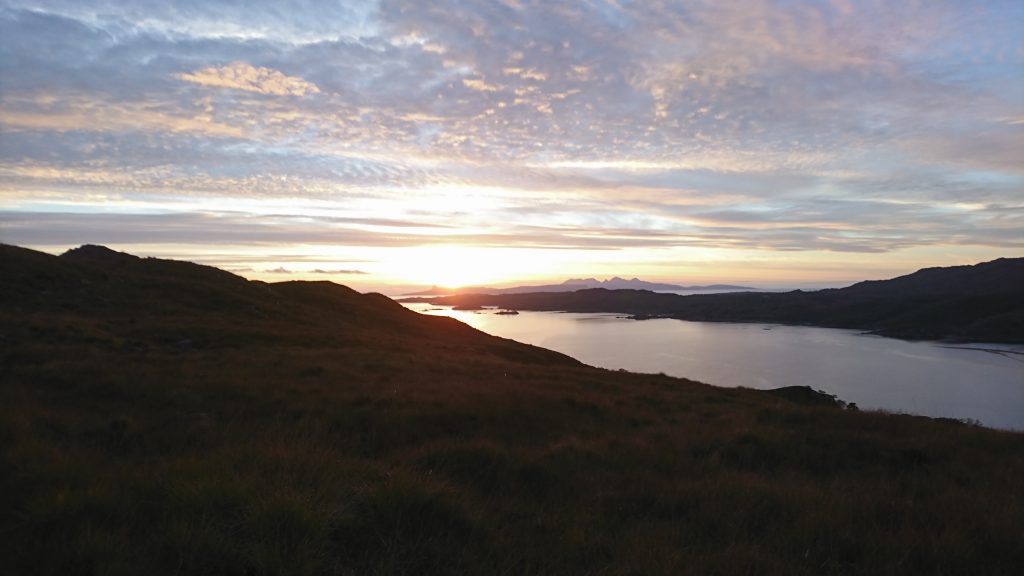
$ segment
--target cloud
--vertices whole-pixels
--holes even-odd
[[[190,237],[198,245],[341,244],[396,248],[441,242],[608,251],[689,246],[715,249],[885,252],[944,242],[999,250],[1018,248],[1024,175],[1021,171],[1022,53],[1004,47],[1017,45],[1021,9],[999,2],[968,10],[962,3],[716,2],[712,1],[553,3],[390,0],[342,3],[327,10],[314,1],[223,3],[198,1],[12,0],[0,9],[0,204],[5,211],[4,237],[37,244],[105,237],[108,241],[171,242]],[[43,216],[40,210],[124,211],[131,204],[136,214]],[[137,214],[155,206],[179,215]]]
[[[364,275],[368,272],[358,270],[348,269],[332,269],[328,270],[322,269],[315,269],[310,271],[315,274],[336,275]]]
[[[72,246],[84,243],[129,245],[198,243],[208,250],[213,246],[281,246],[368,247],[390,250],[429,245],[469,245],[498,248],[519,247],[540,250],[626,250],[636,248],[696,247],[764,250],[817,250],[876,253],[941,243],[1024,249],[1018,232],[1024,224],[1024,206],[997,204],[931,206],[921,203],[895,204],[890,202],[817,200],[809,199],[781,207],[768,203],[735,209],[680,205],[669,209],[657,206],[625,215],[615,206],[590,203],[547,208],[540,218],[526,206],[521,209],[498,208],[481,218],[435,213],[408,214],[407,221],[335,217],[330,214],[257,214],[235,211],[174,212],[146,215],[123,209],[120,213],[0,212],[0,241],[25,245],[53,245]],[[318,266],[319,274],[359,274],[357,270],[338,270]],[[882,211],[890,214],[884,221],[876,217]],[[339,262],[336,255],[327,261]]]
[[[240,137],[245,134],[242,128],[218,122],[205,115],[189,115],[180,110],[170,111],[159,110],[150,105],[134,103],[108,102],[83,98],[69,98],[61,101],[59,107],[40,103],[27,110],[0,109],[0,125],[9,130],[20,131],[48,131],[58,133],[87,130],[99,132],[122,131],[138,131],[177,134],[204,135],[214,137]]]
[[[299,44],[341,37],[356,37],[372,32],[371,15],[375,8],[375,0],[351,0],[334,4],[326,11],[321,0],[283,0],[279,3],[260,0],[245,3],[211,2],[204,0],[134,0],[130,3],[114,0],[7,0],[4,5],[64,16],[87,22],[103,21],[107,25],[119,25],[132,30],[167,36],[180,36],[197,39],[228,39],[251,42],[255,40],[282,40]]]
[[[472,90],[482,92],[496,92],[501,88],[495,85],[489,84],[482,79],[476,78],[463,78],[462,83],[464,86]]]
[[[279,96],[303,96],[307,94],[316,94],[320,92],[317,86],[301,78],[286,75],[277,70],[261,67],[255,67],[242,61],[219,67],[208,67],[189,73],[179,74],[178,78],[184,81],[210,87],[233,89]]]
[[[320,275],[367,275],[368,273],[360,270],[338,269],[323,269],[318,268],[307,271],[308,273]],[[262,272],[272,274],[288,274],[301,273],[304,271],[299,271],[288,269],[282,266],[276,268],[263,270]]]

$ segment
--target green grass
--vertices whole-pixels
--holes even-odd
[[[586,367],[559,355],[483,335],[444,319],[421,317],[389,303],[326,285],[238,285],[236,306],[225,309],[196,295],[224,287],[193,288],[190,303],[167,304],[173,311],[135,309],[134,289],[114,275],[96,288],[122,303],[107,310],[25,303],[30,296],[9,297],[0,311],[0,574],[1016,574],[1024,564],[1024,487],[1024,435],[927,419],[807,405],[752,390],[722,389],[659,375],[640,375]],[[50,273],[66,282],[74,267]],[[173,302],[173,290],[156,294]]]

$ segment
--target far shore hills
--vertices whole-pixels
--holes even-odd
[[[402,302],[423,302],[469,309],[494,306],[507,310],[626,314],[636,319],[667,318],[696,321],[775,323],[864,330],[877,335],[913,340],[942,340],[962,342],[1024,343],[1024,258],[1000,258],[993,261],[964,266],[929,268],[888,280],[858,282],[846,288],[785,292],[737,291],[709,294],[682,295],[654,292],[663,288],[633,289],[610,289],[606,287],[590,287],[574,290],[489,293],[462,293],[445,296],[425,296],[401,299]]]
[[[542,292],[572,292],[584,289],[600,288],[609,289],[629,289],[659,291],[729,292],[734,291],[756,291],[760,289],[751,287],[725,284],[699,285],[683,285],[643,281],[637,278],[625,279],[617,276],[606,280],[599,280],[595,278],[569,279],[557,284],[525,285],[506,288],[494,288],[482,286],[451,288],[433,286],[429,289],[405,294],[402,296],[446,296],[460,294],[512,294]]]

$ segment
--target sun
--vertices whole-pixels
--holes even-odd
[[[389,261],[390,272],[396,278],[408,283],[453,288],[500,284],[545,272],[547,267],[545,260],[531,250],[508,248],[496,248],[456,245],[431,245],[411,248],[404,250]]]

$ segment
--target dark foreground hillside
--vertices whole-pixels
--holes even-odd
[[[744,292],[712,294],[680,295],[639,290],[589,289],[562,293],[470,294],[406,299],[467,308],[490,306],[521,310],[624,313],[642,319],[655,317],[699,321],[780,323],[866,330],[880,335],[908,339],[1024,343],[1024,258],[1002,258],[974,265],[923,269],[911,274],[888,280],[861,282],[845,288],[811,292],[795,291],[783,293]]]
[[[379,295],[362,295],[332,283],[258,283],[188,263],[141,259],[91,246],[57,257],[3,245],[0,249],[0,574],[1017,574],[1024,561],[1020,527],[1024,518],[1024,436],[929,419],[844,410],[812,394],[720,389],[681,379],[599,370],[546,350],[488,336],[450,319],[420,316]]]

